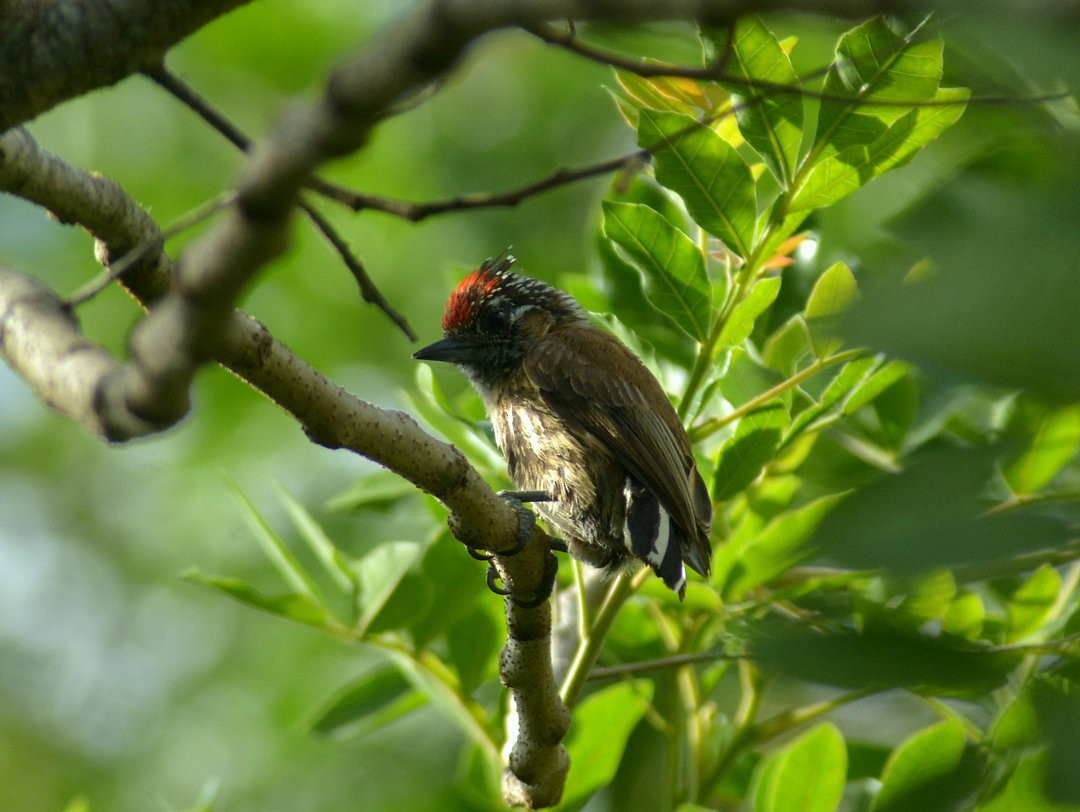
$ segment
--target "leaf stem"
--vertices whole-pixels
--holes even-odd
[[[819,372],[834,365],[852,360],[865,353],[863,349],[853,349],[816,359],[804,369],[749,400],[725,415],[712,418],[690,429],[688,433],[692,442],[697,442],[715,433],[736,420],[761,408],[770,401],[803,382]]]
[[[585,683],[607,635],[622,606],[640,585],[643,579],[642,574],[652,572],[646,568],[633,577],[625,573],[620,574],[614,579],[590,629],[579,645],[560,690],[561,699],[570,709],[575,704]]]

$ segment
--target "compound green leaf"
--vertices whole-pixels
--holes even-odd
[[[757,213],[755,184],[749,168],[733,147],[711,128],[688,116],[644,110],[639,113],[638,144],[653,153],[658,181],[682,197],[691,216],[707,232],[719,238],[739,257],[747,257],[752,246]]]
[[[708,335],[711,312],[711,289],[706,274],[702,255],[690,238],[655,210],[645,205],[605,201],[603,205],[603,228],[606,235],[621,248],[642,274],[646,296],[653,305],[670,318],[691,337],[698,341],[704,341]]]
[[[747,16],[739,19],[735,27],[730,54],[731,73],[743,81],[725,83],[732,94],[736,119],[742,134],[759,155],[784,189],[788,187],[794,174],[803,133],[803,97],[799,92],[801,85],[789,58],[773,34],[757,16]],[[780,87],[791,87],[792,92],[784,92]]]

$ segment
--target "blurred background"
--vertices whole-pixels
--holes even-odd
[[[289,417],[226,372],[208,368],[198,376],[192,415],[169,433],[114,449],[50,412],[4,367],[0,380],[0,810],[57,810],[82,797],[93,810],[185,809],[217,791],[220,810],[470,809],[453,789],[462,737],[433,710],[425,709],[367,737],[331,741],[308,732],[308,720],[330,692],[367,667],[371,653],[260,615],[179,577],[186,569],[235,574],[272,591],[277,581],[247,529],[231,485],[246,495],[271,524],[282,524],[281,488],[309,507],[347,545],[410,537],[408,520],[334,515],[325,504],[372,466],[361,458],[313,446]],[[432,99],[382,125],[365,151],[326,168],[324,176],[362,192],[419,201],[514,187],[555,171],[627,154],[635,141],[605,90],[612,73],[516,32],[485,38]],[[593,272],[599,203],[612,179],[600,178],[559,189],[508,209],[446,214],[414,225],[376,212],[355,215],[318,202],[354,248],[374,280],[425,342],[436,338],[445,294],[467,268],[511,245],[525,272],[555,282]],[[263,0],[213,23],[169,54],[168,66],[256,139],[291,99],[312,97],[336,59],[367,42],[413,3]],[[79,166],[114,178],[164,226],[231,186],[242,156],[149,80],[137,76],[51,111],[29,127],[42,146]],[[1014,184],[1018,195],[997,197],[999,215],[1023,206],[1026,181],[1055,174],[1048,135],[1062,126],[1051,113],[1027,105],[978,105],[909,167],[887,176],[818,216],[818,252],[808,255],[807,279],[838,258],[857,266],[918,253],[919,230],[907,229],[902,250],[892,223],[969,167],[993,160],[982,180]],[[411,344],[383,315],[360,300],[353,280],[318,234],[297,217],[290,252],[268,269],[242,305],[299,355],[358,396],[383,406],[406,409],[416,373]],[[977,23],[945,24],[947,71],[978,94],[1031,94],[1076,84],[1080,54],[1072,28],[989,16]],[[98,271],[90,238],[13,198],[0,196],[0,260],[69,294]],[[691,27],[671,25],[628,32],[591,30],[614,48],[693,63],[700,52]],[[78,310],[87,335],[120,353],[139,309],[118,289],[109,289]],[[799,70],[808,73],[827,65],[836,36],[850,25],[806,17],[776,24],[779,36],[799,35]],[[986,245],[978,219],[927,220],[938,248]],[[1043,227],[1068,252],[1075,241],[1076,200]],[[199,227],[169,243],[174,255]],[[448,388],[466,384],[447,374]]]

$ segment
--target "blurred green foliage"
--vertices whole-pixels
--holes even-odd
[[[581,28],[591,43],[691,63],[699,49],[727,56],[724,84],[614,74],[513,32],[483,40],[439,94],[382,126],[364,153],[327,168],[326,177],[367,192],[420,201],[514,186],[553,171],[649,147],[652,169],[567,187],[510,208],[448,214],[411,225],[377,213],[349,216],[320,203],[357,250],[375,281],[424,338],[435,335],[443,296],[464,268],[512,243],[525,271],[568,288],[655,368],[687,420],[717,508],[711,583],[691,582],[683,605],[652,581],[634,582],[607,636],[600,665],[625,665],[679,655],[715,653],[701,662],[588,683],[574,713],[565,809],[1062,809],[1080,805],[1076,764],[1077,499],[1080,495],[1076,251],[1078,128],[1072,101],[1025,105],[1018,99],[1080,80],[1075,30],[990,16],[976,23],[871,21],[856,27],[803,18],[744,19],[730,32],[679,26]],[[6,426],[0,450],[5,519],[0,524],[0,807],[18,809],[499,809],[498,772],[506,702],[495,664],[505,634],[501,602],[485,590],[482,568],[448,535],[438,505],[365,462],[311,446],[288,418],[225,374],[201,375],[193,417],[167,437],[112,451],[37,407],[10,376],[0,386]],[[354,283],[306,223],[296,221],[292,252],[273,267],[244,304],[296,352],[365,399],[410,410],[460,447],[494,486],[506,481],[478,400],[457,375],[414,368],[404,336],[356,296]],[[170,55],[170,66],[256,136],[290,95],[309,94],[338,55],[362,43],[400,9],[394,3],[305,5],[274,0],[242,9],[202,31]],[[165,224],[228,186],[240,156],[148,82],[136,78],[46,115],[32,129],[47,149],[119,180]],[[14,201],[0,200],[4,260],[69,292],[95,271],[88,241]],[[138,310],[114,291],[79,310],[88,334],[119,350]],[[560,587],[577,588],[564,562]]]

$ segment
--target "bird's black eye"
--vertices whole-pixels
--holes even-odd
[[[488,308],[481,316],[479,324],[480,330],[485,333],[492,334],[502,334],[508,331],[511,320],[510,314],[507,309],[500,307]]]

